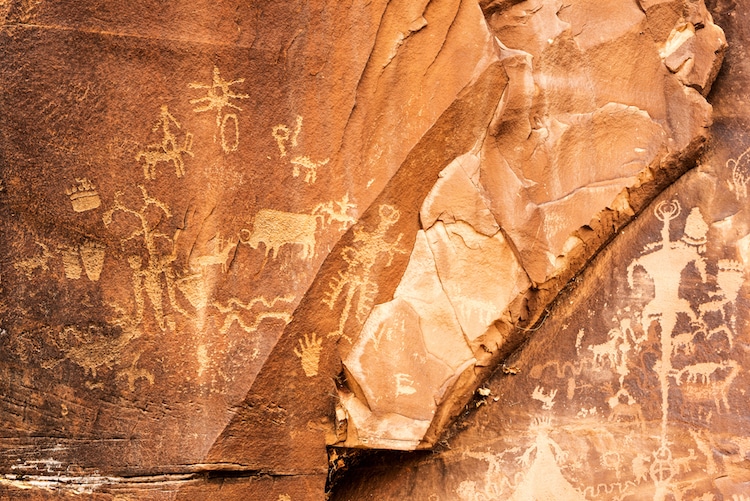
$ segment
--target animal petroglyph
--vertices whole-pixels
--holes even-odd
[[[403,373],[399,373],[394,375],[395,383],[396,383],[395,388],[396,388],[395,393],[396,396],[403,395],[410,395],[416,393],[416,388],[414,388],[414,381],[412,377],[408,374]]]
[[[214,66],[211,84],[191,83],[187,87],[194,89],[207,89],[207,95],[203,97],[189,100],[191,105],[200,105],[192,110],[197,113],[216,110],[216,127],[220,134],[221,146],[225,153],[236,151],[239,145],[239,129],[238,118],[235,113],[226,113],[225,108],[231,108],[242,112],[241,108],[229,101],[236,99],[247,99],[251,96],[244,94],[237,94],[229,88],[244,82],[244,78],[229,81],[222,78],[218,67]],[[227,137],[227,127],[230,122],[231,135],[229,141]],[[216,135],[214,135],[214,142],[216,142]]]
[[[30,280],[33,274],[36,270],[48,271],[49,269],[48,263],[54,256],[50,251],[48,246],[38,241],[35,243],[42,248],[42,254],[16,261],[13,265],[15,269],[23,273]]]
[[[544,389],[540,386],[536,386],[532,393],[531,397],[543,403],[543,410],[551,410],[554,405],[554,399],[558,391],[557,389],[552,390],[545,394]]]
[[[128,263],[132,271],[132,279],[136,309],[136,323],[140,324],[143,319],[146,297],[150,300],[151,306],[158,324],[162,330],[166,330],[165,315],[163,309],[163,290],[162,279],[166,284],[169,301],[174,310],[186,315],[186,311],[180,307],[176,299],[175,274],[171,266],[176,259],[176,241],[181,230],[176,230],[174,236],[170,236],[158,230],[161,218],[154,220],[150,219],[148,213],[154,211],[160,212],[169,219],[173,215],[166,204],[150,196],[144,186],[139,186],[143,201],[139,209],[132,209],[126,206],[122,199],[123,192],[115,192],[114,206],[103,214],[103,223],[108,227],[113,223],[115,214],[130,216],[137,221],[136,229],[120,241],[123,247],[129,240],[140,240],[147,253],[147,259],[145,263],[140,255],[135,254],[128,257]],[[168,254],[160,253],[160,243],[167,245],[172,251]]]
[[[312,259],[315,255],[316,237],[317,230],[322,229],[334,222],[346,224],[355,222],[355,218],[348,213],[356,210],[356,205],[349,202],[347,194],[339,201],[331,201],[319,204],[308,214],[285,212],[272,209],[262,209],[254,216],[252,231],[244,228],[240,232],[240,242],[256,250],[262,243],[265,248],[265,257],[270,253],[273,260],[277,257],[279,250],[285,245],[301,245],[300,258],[304,260]]]
[[[282,124],[277,125],[272,128],[272,135],[276,141],[280,152],[280,158],[285,158],[290,151],[298,148],[298,139],[302,129],[303,117],[298,115],[293,129],[286,125]],[[304,182],[311,184],[316,182],[318,168],[328,164],[330,159],[320,160],[316,161],[305,155],[296,155],[289,161],[293,168],[291,173],[295,178],[301,176],[301,169],[305,169],[305,173]]]
[[[101,205],[101,200],[94,184],[86,178],[76,178],[75,180],[77,184],[70,188],[65,190],[71,202],[73,210],[76,212],[83,212],[95,209]]]
[[[233,240],[224,241],[217,233],[216,238],[217,242],[216,247],[213,253],[201,256],[198,256],[190,259],[191,268],[204,268],[215,265],[221,265],[221,271],[226,274],[227,270],[228,264],[230,260],[230,254],[238,246],[238,241],[231,241]]]
[[[313,161],[307,156],[296,156],[289,161],[293,165],[293,169],[292,173],[293,177],[300,177],[301,168],[305,169],[305,173],[304,182],[311,184],[316,182],[317,176],[317,169],[329,163],[329,158],[321,161]]]
[[[312,258],[315,253],[315,236],[317,229],[317,215],[292,213],[269,209],[261,209],[255,216],[253,223],[253,230],[242,229],[240,233],[240,241],[256,250],[262,242],[265,247],[265,255],[271,252],[272,258],[276,258],[280,248],[285,245],[301,245],[301,259],[306,260]]]
[[[176,176],[180,179],[185,173],[183,153],[193,157],[192,146],[193,136],[190,132],[185,133],[183,144],[179,145],[175,134],[172,130],[172,125],[181,130],[181,125],[170,113],[167,105],[162,105],[158,122],[153,128],[152,132],[162,131],[162,141],[158,143],[147,145],[145,149],[138,152],[135,158],[137,162],[144,161],[144,176],[146,180],[156,180],[156,165],[161,162],[174,164]]]
[[[689,365],[673,373],[677,384],[683,388],[683,398],[688,401],[697,402],[713,402],[717,412],[730,409],[728,395],[732,384],[741,369],[735,360],[730,360],[718,363],[707,362]]]
[[[400,212],[392,206],[383,204],[378,207],[379,222],[375,230],[371,233],[366,232],[363,228],[355,228],[352,245],[344,247],[341,252],[341,257],[347,264],[346,269],[338,272],[338,276],[332,280],[323,302],[332,311],[344,292],[344,306],[340,316],[338,328],[328,336],[342,336],[351,342],[351,337],[344,335],[344,328],[352,310],[354,310],[357,319],[360,323],[364,322],[372,307],[378,291],[378,286],[372,275],[374,267],[379,256],[384,255],[388,256],[386,267],[390,266],[396,253],[407,253],[398,247],[403,235],[399,234],[392,242],[385,241],[385,237],[389,230],[400,219]],[[355,295],[357,299],[355,304]]]
[[[319,362],[322,349],[323,338],[317,338],[315,333],[312,333],[311,337],[305,334],[303,339],[299,339],[299,348],[294,348],[294,352],[297,357],[301,359],[301,364],[304,372],[307,377],[315,377],[318,373]]]
[[[290,303],[295,300],[293,294],[281,297],[277,297],[270,301],[263,297],[254,298],[246,304],[235,298],[230,299],[225,306],[218,302],[214,302],[213,306],[223,313],[227,314],[222,326],[218,331],[222,334],[226,334],[235,321],[241,329],[248,333],[256,332],[262,321],[269,319],[275,319],[283,321],[285,324],[291,321],[291,315],[288,311],[280,310],[271,310],[278,303]],[[252,322],[246,322],[244,319],[245,316],[255,317]],[[267,309],[256,308],[257,304]],[[241,314],[243,311],[248,313]]]
[[[732,179],[728,182],[730,190],[734,192],[736,198],[740,201],[748,196],[748,192],[747,187],[750,180],[750,148],[746,150],[735,159],[728,159],[725,166],[732,171]]]

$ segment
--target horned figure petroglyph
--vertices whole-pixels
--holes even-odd
[[[338,272],[338,276],[331,281],[330,288],[322,302],[332,310],[346,290],[344,306],[339,319],[339,323],[336,330],[327,335],[332,336],[341,336],[351,342],[351,338],[344,334],[344,328],[353,308],[356,316],[360,323],[364,322],[373,305],[374,299],[378,291],[378,285],[371,275],[378,258],[384,254],[389,257],[385,267],[390,266],[396,253],[407,253],[398,247],[403,235],[399,234],[392,242],[386,242],[385,237],[389,230],[400,219],[400,213],[394,206],[383,204],[378,207],[379,221],[377,227],[372,233],[366,232],[364,228],[355,228],[352,245],[344,247],[341,252],[341,257],[347,264],[345,270]],[[355,305],[355,295],[357,300]]]
[[[726,167],[732,170],[732,178],[731,182],[728,182],[730,190],[733,191],[738,200],[745,199],[748,195],[747,187],[750,180],[750,148],[739,155],[738,159],[729,159],[726,163]]]
[[[183,154],[187,154],[193,157],[192,147],[193,137],[192,133],[186,132],[183,144],[178,146],[176,135],[170,130],[173,124],[177,129],[181,129],[181,125],[170,113],[167,105],[162,105],[159,120],[152,130],[152,132],[156,132],[161,128],[163,136],[161,143],[147,145],[145,150],[140,151],[135,158],[139,163],[143,158],[144,162],[144,176],[146,180],[152,180],[156,179],[156,167],[159,162],[173,163],[177,178],[182,177],[185,173]]]
[[[211,84],[193,83],[187,84],[190,89],[207,89],[207,96],[200,98],[192,99],[188,102],[193,105],[204,104],[193,109],[197,113],[216,110],[216,128],[220,133],[222,150],[226,153],[236,151],[239,145],[239,129],[238,118],[235,113],[226,113],[223,109],[229,107],[242,112],[242,108],[230,102],[231,99],[247,99],[251,96],[244,94],[236,94],[229,87],[245,82],[244,78],[229,81],[222,79],[218,67],[214,66]],[[229,121],[233,121],[233,140],[228,143],[226,129]],[[213,138],[216,143],[216,133]]]
[[[317,229],[317,216],[308,214],[289,213],[272,209],[261,209],[255,216],[253,223],[253,230],[244,229],[240,230],[240,241],[256,250],[262,242],[265,247],[265,257],[271,252],[272,258],[276,258],[280,248],[286,244],[302,246],[301,253],[301,259],[306,260],[313,257],[315,253],[315,236]]]
[[[198,267],[203,269],[209,266],[217,265],[221,265],[221,271],[226,274],[230,257],[230,253],[238,246],[238,241],[229,240],[225,242],[218,234],[215,237],[217,241],[216,247],[213,253],[196,257],[190,260],[191,268]]]

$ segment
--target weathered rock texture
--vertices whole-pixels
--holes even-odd
[[[347,475],[333,494],[342,498],[532,499],[539,483],[572,500],[733,494],[716,476],[741,483],[731,466],[746,454],[737,431],[750,412],[744,402],[747,337],[747,153],[741,143],[747,95],[738,55],[715,95],[727,120],[713,127],[720,139],[703,167],[669,188],[695,161],[708,139],[712,110],[705,98],[720,67],[727,41],[701,0],[330,2],[121,2],[12,0],[0,3],[0,167],[0,246],[0,496],[23,498],[322,500],[327,481],[349,465],[340,447],[410,449],[433,447],[491,372],[503,369],[481,393],[485,406],[450,432],[454,451],[390,466],[391,471],[426,471],[422,484],[401,476]],[[731,26],[743,51],[742,7],[721,4],[714,8]],[[583,269],[575,289],[550,306],[564,286]],[[722,448],[740,451],[721,461],[710,451]],[[532,343],[505,361],[533,333]],[[641,211],[635,223],[606,246]]]

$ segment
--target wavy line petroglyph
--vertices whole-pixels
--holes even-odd
[[[187,85],[192,89],[205,89],[208,93],[204,97],[192,99],[188,102],[193,105],[200,105],[192,111],[199,113],[216,110],[216,128],[219,132],[221,147],[226,154],[237,150],[239,145],[239,127],[238,118],[235,113],[227,113],[224,108],[231,108],[242,112],[241,108],[229,101],[236,99],[247,99],[251,97],[246,94],[237,94],[229,88],[244,82],[244,78],[233,80],[224,80],[221,76],[218,67],[214,66],[212,76],[212,83],[206,84],[193,82]],[[230,129],[231,133],[228,140],[227,133],[227,126],[231,122]],[[216,133],[213,138],[216,143]]]
[[[392,206],[384,204],[378,207],[379,223],[375,230],[371,233],[366,232],[363,228],[355,228],[352,245],[342,249],[341,258],[348,264],[344,270],[338,272],[338,276],[331,281],[328,292],[322,302],[332,310],[336,305],[343,294],[344,296],[344,306],[340,315],[338,328],[327,335],[332,336],[341,336],[351,342],[351,338],[344,334],[344,328],[353,309],[358,321],[362,323],[371,309],[378,291],[377,283],[372,275],[374,266],[378,258],[382,255],[389,256],[386,266],[390,266],[396,253],[404,254],[408,252],[398,248],[403,235],[399,234],[392,242],[386,242],[385,237],[389,230],[400,219],[400,212]]]
[[[279,303],[292,303],[295,299],[294,295],[281,296],[269,301],[264,297],[258,297],[251,300],[247,303],[235,298],[230,299],[225,305],[215,301],[212,305],[222,313],[227,314],[221,328],[218,330],[222,334],[226,334],[235,321],[241,329],[248,333],[256,332],[262,321],[269,319],[275,319],[283,321],[285,325],[290,321],[292,317],[290,312],[285,310],[271,310]],[[267,310],[257,309],[255,305],[261,305]],[[253,318],[252,322],[246,321],[244,317],[249,317]]]
[[[156,125],[152,128],[152,132],[162,131],[162,141],[158,143],[148,145],[135,156],[136,161],[144,160],[144,176],[146,180],[156,180],[156,165],[162,162],[174,164],[176,176],[181,179],[185,173],[183,154],[194,156],[192,150],[193,136],[190,132],[185,133],[183,144],[179,145],[175,134],[172,130],[172,125],[181,130],[181,125],[169,111],[167,105],[161,105],[160,116]]]

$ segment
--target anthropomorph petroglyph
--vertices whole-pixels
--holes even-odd
[[[163,283],[166,284],[169,301],[173,309],[183,314],[188,314],[179,305],[176,298],[175,273],[171,266],[176,258],[176,241],[181,230],[176,230],[173,236],[169,236],[158,229],[161,218],[154,220],[147,213],[154,210],[161,213],[169,219],[172,215],[168,205],[150,196],[144,186],[139,186],[143,201],[139,209],[128,208],[122,200],[123,192],[115,192],[114,206],[103,214],[103,223],[108,227],[113,223],[115,215],[120,214],[135,218],[136,228],[128,236],[121,240],[122,245],[131,240],[139,240],[145,248],[147,255],[145,264],[141,255],[135,254],[128,256],[128,263],[132,271],[132,281],[136,311],[136,323],[140,324],[143,318],[146,297],[150,300],[151,306],[158,324],[162,330],[166,330],[165,315],[163,309]],[[170,253],[162,253],[160,243],[170,249]]]
[[[283,303],[290,304],[294,299],[293,295],[278,297],[270,301],[263,297],[254,298],[246,304],[238,299],[232,298],[224,305],[218,302],[214,302],[213,306],[226,315],[225,319],[219,331],[222,334],[226,334],[235,321],[245,333],[251,333],[256,332],[263,321],[269,319],[276,319],[288,323],[292,317],[289,311],[282,309],[274,309],[277,303]],[[252,321],[246,320],[249,317],[254,319]]]
[[[236,99],[247,99],[251,96],[244,94],[236,94],[230,87],[245,82],[244,78],[229,81],[222,78],[218,67],[214,66],[211,84],[195,83],[188,84],[189,88],[207,90],[207,95],[203,97],[189,100],[190,104],[201,105],[192,110],[197,113],[216,110],[216,128],[219,132],[222,149],[226,153],[236,151],[239,145],[239,125],[236,113],[227,113],[224,108],[231,108],[242,112],[241,107],[229,101]],[[216,134],[214,134],[214,142],[216,142]]]
[[[301,338],[298,340],[299,344],[299,348],[294,348],[294,352],[297,357],[300,358],[302,367],[304,372],[307,377],[315,377],[318,373],[319,363],[322,347],[323,338],[317,338],[316,333],[312,333],[311,337],[305,334],[303,339]]]
[[[648,332],[653,322],[659,323],[662,358],[654,367],[659,375],[662,400],[662,447],[667,448],[667,427],[669,411],[669,391],[672,372],[673,334],[679,315],[685,315],[693,325],[698,321],[690,304],[679,295],[682,272],[692,263],[705,283],[706,279],[706,263],[702,255],[705,248],[708,226],[698,208],[693,208],[687,218],[683,236],[677,241],[670,240],[670,222],[679,216],[681,209],[679,202],[675,200],[670,202],[663,201],[656,206],[654,213],[663,224],[661,232],[661,242],[646,245],[644,254],[633,261],[628,267],[628,282],[631,288],[635,287],[635,271],[642,268],[654,283],[654,298],[644,307],[641,318],[641,324],[644,334]]]
[[[276,141],[280,152],[280,158],[285,158],[290,151],[298,148],[298,139],[302,129],[303,117],[298,115],[296,118],[294,129],[282,124],[277,125],[272,128],[272,135]],[[329,158],[322,160],[312,160],[309,156],[303,155],[296,155],[290,159],[290,163],[293,167],[292,172],[293,177],[299,177],[301,173],[301,168],[305,170],[304,182],[311,184],[316,182],[318,168],[329,163]]]
[[[71,202],[73,210],[77,212],[83,212],[95,209],[101,205],[101,201],[95,186],[91,181],[86,178],[76,178],[75,180],[77,184],[66,190],[65,191]]]
[[[152,132],[162,131],[162,142],[148,145],[135,156],[136,161],[144,160],[144,176],[146,180],[154,180],[156,176],[156,168],[158,163],[163,162],[167,163],[171,162],[174,166],[176,175],[180,179],[185,173],[183,154],[194,156],[192,149],[193,136],[190,132],[185,133],[183,144],[179,145],[176,135],[172,130],[172,125],[181,130],[181,125],[169,111],[167,105],[161,105],[159,120],[153,128]]]
[[[363,323],[372,307],[378,291],[378,286],[373,274],[376,261],[382,255],[386,255],[388,260],[385,266],[390,266],[396,253],[406,253],[406,251],[398,248],[403,235],[399,234],[392,242],[388,242],[385,238],[389,230],[400,219],[400,212],[392,206],[384,204],[378,207],[379,222],[375,230],[371,233],[366,232],[364,228],[355,228],[352,245],[344,247],[341,252],[341,257],[347,264],[345,269],[339,273],[332,281],[323,303],[333,310],[340,298],[344,294],[344,305],[339,318],[338,328],[328,336],[341,336],[350,341],[350,337],[343,333],[350,313],[354,310],[358,322]]]

